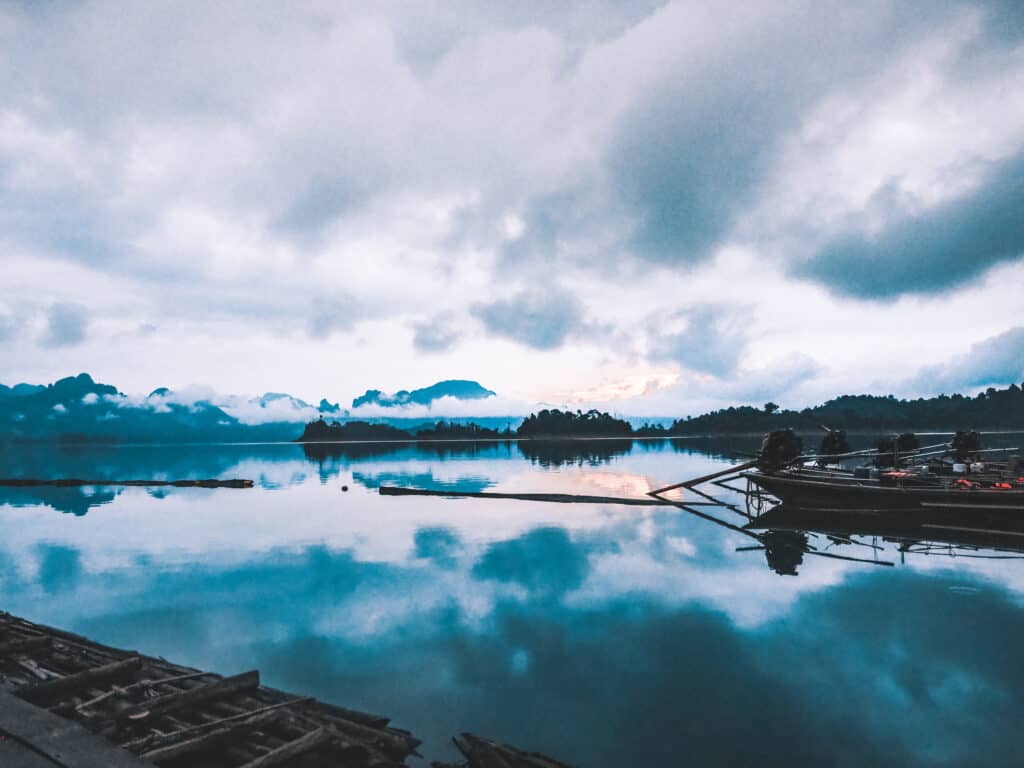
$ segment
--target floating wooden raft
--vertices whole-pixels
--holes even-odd
[[[454,743],[466,758],[466,762],[459,764],[451,764],[433,763],[433,768],[571,768],[568,765],[541,754],[533,752],[527,752],[464,732],[461,736],[453,739]]]
[[[0,478],[0,487],[35,487],[39,486],[56,487],[111,486],[162,487],[168,486],[179,487],[226,488],[253,488],[254,482],[250,479],[193,479],[177,480],[131,479],[124,480],[67,478],[49,479],[23,478]]]
[[[27,715],[13,711],[28,701],[42,717],[46,711],[76,723],[138,757],[123,753],[127,765],[187,766],[197,768],[260,768],[271,766],[381,768],[404,766],[421,742],[408,732],[388,726],[388,718],[341,708],[261,686],[257,671],[226,677],[172,664],[166,661],[104,646],[74,634],[31,623],[0,611],[0,717],[23,724]],[[51,727],[33,747],[46,752],[56,765],[93,765],[69,759],[69,741],[75,734],[60,738]],[[47,748],[47,741],[56,743],[55,752]],[[12,705],[11,694],[22,701]],[[0,735],[7,723],[0,719]]]

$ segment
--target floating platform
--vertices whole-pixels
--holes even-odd
[[[120,480],[100,479],[63,478],[53,479],[20,478],[0,478],[0,487],[72,487],[95,486],[175,487],[230,488],[253,488],[255,483],[250,479],[185,479],[179,480],[133,479]]]
[[[344,708],[260,685],[258,670],[226,677],[93,642],[81,636],[33,623],[0,611],[0,764],[7,768],[135,768],[152,765],[179,768],[263,768],[271,765],[310,768],[391,768],[405,766],[422,742],[407,731],[391,726],[388,717]],[[465,733],[453,740],[467,761],[442,768],[567,768],[562,763]]]

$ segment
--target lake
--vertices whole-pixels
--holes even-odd
[[[0,488],[0,608],[104,642],[227,674],[258,668],[265,684],[390,716],[422,739],[425,759],[455,759],[449,737],[467,730],[590,768],[638,765],[1002,765],[1022,762],[1018,720],[1024,708],[1024,561],[973,557],[963,550],[899,553],[894,543],[864,539],[856,545],[811,537],[819,551],[863,558],[864,563],[806,554],[790,576],[776,573],[748,536],[676,508],[377,495],[381,484],[464,491],[549,492],[629,497],[728,465],[735,442],[626,440],[521,446],[517,443],[353,446],[239,445],[18,448],[2,454],[0,475],[53,477],[252,478],[255,489]],[[727,511],[713,511],[726,522],[744,522]]]

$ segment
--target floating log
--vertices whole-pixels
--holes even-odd
[[[497,499],[560,503],[577,503],[616,504],[634,506],[665,506],[670,502],[645,498],[631,498],[553,493],[520,493],[474,492],[437,489],[426,489],[390,486],[381,486],[378,490],[379,494],[387,496],[433,496],[463,498]]]
[[[100,486],[157,487],[191,487],[214,488],[254,488],[254,482],[250,479],[186,479],[178,480],[132,479],[123,480],[66,478],[50,479],[26,478],[0,478],[0,487],[67,487]]]

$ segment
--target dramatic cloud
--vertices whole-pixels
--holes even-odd
[[[876,346],[877,328],[845,322],[842,345],[813,330],[824,317],[856,317],[862,299],[874,299],[873,318],[935,357],[937,318],[957,311],[959,341],[1012,325],[1017,299],[1007,286],[1024,278],[1020,215],[1024,161],[1024,36],[1019,3],[978,0],[754,3],[734,14],[707,0],[483,4],[467,0],[419,9],[388,0],[361,5],[311,1],[292,11],[237,3],[155,3],[141,10],[110,0],[87,0],[40,10],[25,4],[0,4],[0,252],[3,263],[0,316],[21,318],[22,334],[0,321],[7,380],[53,380],[73,370],[91,370],[131,391],[145,391],[174,371],[174,388],[201,382],[223,392],[290,391],[309,399],[445,378],[456,368],[519,401],[545,399],[686,370],[716,377],[723,392],[798,351],[853,388],[881,381],[863,362],[874,359],[895,384],[914,376],[914,361]],[[681,328],[651,341],[647,320],[710,301],[751,317],[742,333],[707,319],[710,344]],[[87,314],[40,319],[39,307],[88,306]],[[677,387],[674,411],[686,406],[685,387]]]
[[[675,312],[663,317],[656,317],[651,320],[648,331],[649,337],[650,355],[656,360],[670,360],[694,371],[711,374],[720,377],[728,376],[735,371],[745,348],[750,320],[746,313],[719,305],[705,305]],[[684,324],[680,330],[675,330],[680,324]]]
[[[453,319],[450,314],[441,314],[425,322],[415,324],[413,342],[414,347],[421,352],[428,353],[437,353],[444,352],[450,349],[458,342],[460,335],[454,326]]]
[[[72,346],[82,343],[86,337],[89,321],[88,315],[84,307],[78,305],[60,303],[52,306],[47,315],[45,333],[41,340],[42,345],[49,347],[61,347]]]
[[[907,293],[944,291],[975,278],[997,263],[1021,257],[1024,249],[1024,152],[996,166],[978,188],[946,203],[918,212],[908,212],[890,189],[877,200],[885,221],[878,232],[867,234],[860,232],[846,234],[830,242],[811,260],[794,269],[796,274],[818,280],[838,292],[861,298],[884,299]]]
[[[914,390],[931,393],[951,393],[990,385],[1001,386],[1024,383],[1024,327],[1015,327],[1001,334],[974,344],[965,353],[954,356],[948,363],[923,368],[912,384]]]
[[[574,294],[556,287],[544,289],[529,289],[520,292],[509,299],[500,299],[494,302],[477,304],[472,307],[472,314],[477,317],[491,334],[515,341],[538,350],[551,350],[562,346],[568,337],[582,329],[585,325],[583,305]]]

